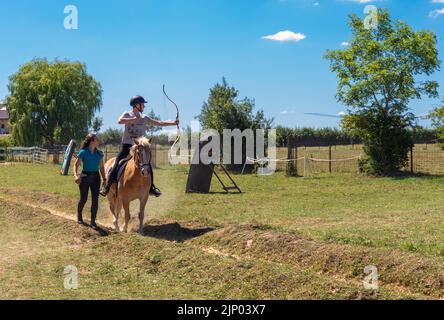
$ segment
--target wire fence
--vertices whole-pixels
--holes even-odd
[[[444,151],[439,145],[435,144],[425,144],[421,145],[417,145],[413,148],[409,157],[409,164],[406,170],[410,170],[413,173],[427,174],[434,175],[444,175]]]
[[[35,147],[26,148],[24,147],[14,147],[12,148],[2,148],[0,152],[0,161],[7,162],[17,162],[39,164],[48,164],[48,150],[43,148]]]
[[[358,160],[364,154],[362,145],[342,145],[340,146],[324,146],[316,147],[310,146],[296,147],[290,155],[287,148],[278,148],[276,158],[266,160],[275,162],[277,171],[286,172],[288,169],[289,164],[293,164],[298,175],[309,175],[327,173],[358,173]],[[419,174],[444,175],[444,150],[437,144],[418,144],[410,151],[408,163],[403,171]],[[49,163],[56,164],[62,164],[65,151],[65,146],[60,146],[55,148],[44,149],[36,147],[30,148],[15,147],[13,148],[4,148],[0,147],[0,162],[19,162],[39,164]],[[152,162],[154,167],[164,167],[171,166],[169,156],[169,146],[158,145],[154,144],[152,147]],[[121,146],[115,145],[108,145],[101,148],[104,153],[106,161],[116,156]],[[266,165],[268,161],[253,161],[249,162],[261,165]]]
[[[359,171],[358,161],[364,154],[363,145],[343,145],[341,146],[301,147],[296,147],[294,154],[299,158],[306,158],[306,161],[300,160],[294,163],[297,175],[301,175],[305,172],[310,174],[333,173],[355,173]],[[416,174],[444,175],[444,151],[439,144],[416,144],[409,153],[408,158],[408,162],[402,170],[409,173]],[[288,170],[288,163],[281,163],[277,166],[279,171],[283,171]],[[287,150],[281,149],[280,155],[287,153]]]

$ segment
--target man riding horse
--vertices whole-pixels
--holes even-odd
[[[125,127],[120,151],[114,164],[111,170],[106,184],[101,192],[101,196],[107,196],[113,183],[117,181],[117,177],[120,160],[127,158],[133,145],[135,139],[143,137],[148,127],[153,126],[165,127],[170,126],[178,126],[180,120],[170,121],[160,121],[150,118],[143,114],[147,101],[141,96],[136,96],[131,99],[130,104],[133,108],[132,111],[124,112],[117,122],[121,125],[124,125]],[[160,191],[153,183],[149,193],[157,197],[162,196]],[[153,179],[153,171],[150,165],[150,171],[151,179]]]

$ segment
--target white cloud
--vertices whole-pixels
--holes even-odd
[[[285,31],[281,31],[273,35],[270,35],[262,37],[262,39],[273,41],[286,42],[290,41],[297,42],[306,39],[305,35],[301,33],[297,33],[287,30]]]
[[[429,12],[429,17],[431,18],[435,18],[439,17],[439,16],[444,14],[444,8],[440,8],[442,9],[437,9]],[[444,0],[431,0],[431,3],[442,4],[444,4]]]
[[[343,42],[342,41],[341,46],[348,46],[351,44],[348,42]]]
[[[435,18],[439,17],[439,16],[444,14],[444,8],[440,8],[442,9],[437,9],[430,12],[429,15],[430,18]]]

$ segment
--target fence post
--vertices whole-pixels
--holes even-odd
[[[297,167],[297,159],[296,161],[294,157],[295,137],[293,136],[289,136],[288,139],[288,155],[287,172],[287,176],[296,176],[297,174],[297,170],[295,167],[295,162]]]
[[[157,168],[157,144],[153,142],[152,144],[151,153],[151,164],[153,168]]]
[[[294,146],[294,157],[295,175],[298,176],[298,159],[297,161],[298,157],[298,146],[296,146],[298,145]]]
[[[329,172],[331,175],[332,171],[332,147],[333,146],[329,145]]]
[[[60,151],[58,149],[54,149],[53,152],[53,164],[55,165],[59,165],[60,163]]]
[[[413,150],[414,146],[411,146],[410,151],[410,158],[411,174],[414,174],[414,166],[413,157],[414,153]]]

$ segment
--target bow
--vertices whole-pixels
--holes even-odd
[[[171,148],[169,153],[170,161],[171,163],[172,151],[177,143],[178,143],[181,137],[180,127],[178,123],[177,125],[177,131],[176,138]],[[175,106],[176,110],[176,120],[179,120],[179,109],[177,104],[170,98],[166,92],[165,87],[165,85],[163,85],[163,93],[166,98]]]

